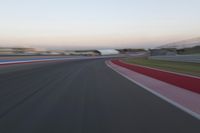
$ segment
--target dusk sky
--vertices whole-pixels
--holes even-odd
[[[97,0],[20,0],[0,0],[0,46],[17,46],[30,47],[53,48],[83,49],[102,48],[143,48],[141,47],[149,48],[175,41],[187,39],[200,36],[200,0]]]

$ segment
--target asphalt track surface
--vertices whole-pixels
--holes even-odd
[[[105,59],[97,59],[95,60],[86,60],[64,61],[49,63],[42,63],[31,65],[25,65],[15,66],[11,68],[0,68],[0,71],[5,71],[0,73],[0,133],[200,133],[200,121],[196,119],[163,100],[157,97],[140,87],[121,76],[105,65]]]

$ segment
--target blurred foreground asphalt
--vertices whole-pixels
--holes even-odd
[[[0,133],[200,133],[200,121],[196,119],[140,87],[121,76],[106,66],[103,59],[95,59],[93,60],[87,60],[65,61],[24,65],[16,65],[16,66],[0,68]]]

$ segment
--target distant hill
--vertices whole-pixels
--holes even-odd
[[[160,48],[158,49],[163,48],[174,48],[178,49],[191,48],[196,46],[200,46],[200,37],[196,38],[195,38],[187,40],[180,41],[172,43],[166,44],[157,48]]]

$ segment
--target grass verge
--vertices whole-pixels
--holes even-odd
[[[171,61],[155,60],[150,59],[146,58],[127,58],[129,59],[124,59],[125,62],[135,64],[146,66],[154,68],[156,68],[169,71],[176,72],[180,73],[187,74],[200,77],[200,63],[193,63],[181,62]]]

